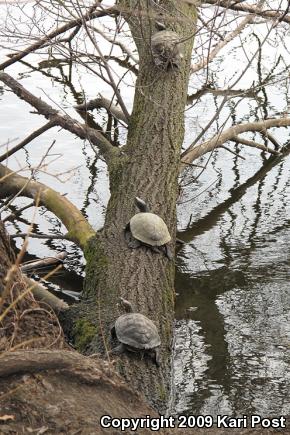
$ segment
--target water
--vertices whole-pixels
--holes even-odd
[[[185,216],[185,208],[192,210],[191,224],[179,236],[189,242],[179,255],[176,285],[178,294],[176,302],[176,325],[174,359],[174,380],[175,412],[217,415],[221,414],[236,415],[260,414],[265,416],[282,414],[289,415],[290,409],[289,391],[290,383],[289,367],[290,361],[290,294],[289,290],[290,260],[288,249],[290,235],[289,222],[289,158],[278,159],[272,158],[259,165],[256,157],[257,171],[245,181],[228,190],[220,186],[212,192],[194,200],[194,208],[188,204],[180,205]],[[235,178],[244,179],[245,173],[250,174],[244,162],[235,163],[223,179],[223,183]],[[212,165],[217,169],[222,163],[222,155]],[[204,215],[199,215],[202,209],[208,210]],[[217,196],[225,198],[218,202]]]
[[[173,370],[171,414],[221,414],[238,415],[259,413],[264,416],[290,415],[290,295],[289,288],[290,266],[289,250],[290,230],[290,159],[286,152],[284,157],[275,158],[252,148],[238,146],[245,161],[223,149],[197,162],[208,167],[203,173],[200,168],[193,168],[181,183],[183,187],[178,206],[179,237],[187,242],[180,251],[176,263],[176,316],[173,355]],[[13,169],[25,168],[24,175],[29,174],[32,167],[37,167],[43,155],[56,138],[56,143],[46,159],[50,163],[46,171],[36,170],[36,178],[64,194],[83,211],[95,229],[101,228],[109,195],[106,167],[89,145],[74,137],[70,133],[54,128],[35,140],[6,163]],[[13,66],[8,71],[33,93],[49,100],[76,118],[81,119],[70,106],[78,103],[85,88],[88,98],[95,97],[97,83],[104,96],[110,97],[110,90],[79,66],[71,70],[66,63],[55,62],[38,70],[38,63],[46,59],[45,55],[28,57],[24,63]],[[289,106],[288,82],[284,79],[288,73],[284,63],[277,66],[270,85],[264,91],[246,98],[237,97],[229,101],[210,129],[209,136],[220,126],[236,122],[254,121],[258,117],[275,116]],[[81,289],[83,273],[83,256],[79,249],[69,242],[55,240],[46,242],[30,239],[27,259],[52,255],[63,250],[69,251],[65,269],[53,278],[50,288],[56,292],[63,288],[65,298],[72,301]],[[0,86],[0,120],[0,143],[5,147],[8,140],[14,145],[45,122],[44,118],[31,113],[28,105]],[[185,144],[189,144],[216,112],[223,98],[207,94],[186,113],[186,131]],[[235,62],[230,62],[230,56],[220,56],[212,67],[212,79],[216,87],[226,88],[244,62],[236,44],[228,47],[228,54],[235,56]],[[44,233],[66,231],[52,214],[40,208],[36,220],[35,230]],[[263,53],[263,75],[269,74],[268,61],[282,53],[285,61],[290,58],[282,47],[269,44]],[[254,62],[244,78],[237,84],[236,88],[247,88],[255,81],[260,84],[258,63]],[[26,210],[19,221],[8,224],[9,233],[26,231],[31,220],[31,210]],[[274,129],[274,135],[281,145],[287,145],[289,129]],[[205,77],[201,72],[190,81],[190,93],[195,93]],[[99,111],[94,119],[105,128],[104,111]],[[14,206],[22,206],[31,201],[20,197],[14,201]],[[248,133],[247,138],[264,143],[260,136]],[[132,87],[126,94],[126,103],[132,104]],[[249,52],[254,50],[250,32],[247,36],[250,45]],[[260,25],[258,35],[265,35],[265,28]],[[126,132],[123,128],[121,132],[121,143],[125,140]],[[16,239],[17,248],[21,246],[21,239]]]

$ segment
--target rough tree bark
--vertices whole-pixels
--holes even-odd
[[[130,217],[137,212],[134,203],[134,197],[139,196],[148,202],[154,212],[160,215],[166,221],[174,242],[175,237],[176,219],[177,182],[181,148],[184,132],[184,116],[193,39],[197,13],[194,5],[176,1],[164,1],[162,5],[168,18],[168,27],[185,39],[183,46],[184,57],[180,71],[162,71],[154,66],[150,49],[150,40],[154,27],[154,21],[143,15],[132,16],[128,21],[140,56],[140,67],[136,87],[133,110],[130,118],[127,144],[122,150],[121,156],[111,159],[108,164],[111,195],[107,210],[104,228],[88,245],[85,251],[87,263],[85,284],[82,303],[71,315],[77,319],[73,327],[75,341],[82,352],[86,349],[104,353],[113,346],[110,337],[110,328],[114,320],[120,313],[117,307],[118,297],[122,296],[132,302],[136,309],[155,321],[162,337],[161,368],[157,369],[150,360],[133,355],[121,357],[118,362],[118,369],[137,390],[142,390],[149,401],[162,411],[168,397],[174,297],[174,262],[170,262],[164,255],[157,254],[146,248],[132,250],[127,247],[124,239],[123,230]],[[125,1],[119,2],[131,10],[154,12],[148,1]]]

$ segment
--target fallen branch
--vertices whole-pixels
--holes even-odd
[[[23,276],[24,280],[27,285],[30,289],[35,299],[39,302],[43,302],[50,306],[53,310],[57,312],[65,310],[69,308],[69,305],[64,301],[53,294],[43,286],[43,285],[36,281],[24,275]]]
[[[33,269],[34,270],[41,267],[54,265],[63,262],[67,255],[67,252],[62,252],[52,257],[47,257],[43,259],[39,260],[34,260],[26,262],[20,265],[20,269],[23,273],[25,270],[25,272]]]
[[[41,239],[56,240],[54,239],[61,240],[69,240],[67,236],[68,235],[56,234],[45,234],[27,233],[17,233],[10,235],[10,237],[11,239],[20,237],[23,238],[29,237],[34,238]]]
[[[187,96],[187,105],[192,104],[194,100],[196,100],[200,98],[204,95],[208,93],[209,93],[215,96],[236,97],[242,97],[253,98],[257,95],[255,91],[251,89],[240,90],[230,89],[217,89],[213,88],[211,84],[206,83],[202,88],[198,90],[193,94]]]

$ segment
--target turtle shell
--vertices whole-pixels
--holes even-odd
[[[146,244],[153,246],[161,246],[169,242],[171,239],[168,229],[165,223],[162,218],[157,215],[152,213],[147,212],[145,213],[139,213],[133,216],[130,221],[130,229],[132,234],[134,238]]]
[[[124,344],[132,347],[136,349],[152,349],[160,345],[161,342],[156,325],[149,319],[145,316],[139,313],[130,313],[128,314],[124,314],[117,318],[115,325],[115,330],[117,337],[120,342]]]

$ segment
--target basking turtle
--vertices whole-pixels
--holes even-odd
[[[172,31],[168,30],[162,30],[157,32],[152,36],[151,41],[151,48],[152,52],[153,60],[156,66],[162,69],[166,70],[175,68],[179,69],[183,58],[184,57],[181,50],[180,46],[181,40],[180,36],[176,33]],[[157,26],[159,24],[157,21]]]
[[[143,245],[150,247],[154,252],[163,252],[171,261],[173,258],[173,254],[168,244],[171,239],[168,229],[162,218],[157,215],[150,212],[146,203],[140,198],[136,197],[135,200],[136,204],[140,211],[140,213],[135,214],[128,223],[125,228],[125,237],[130,248],[137,248]]]
[[[111,350],[111,354],[120,354],[127,350],[134,352],[145,352],[149,353],[158,367],[160,366],[160,346],[161,342],[156,325],[147,317],[139,313],[134,313],[131,303],[120,297],[120,302],[127,312],[128,313],[122,315],[117,318],[115,324],[111,330],[112,337],[118,339],[120,343],[118,346]]]

